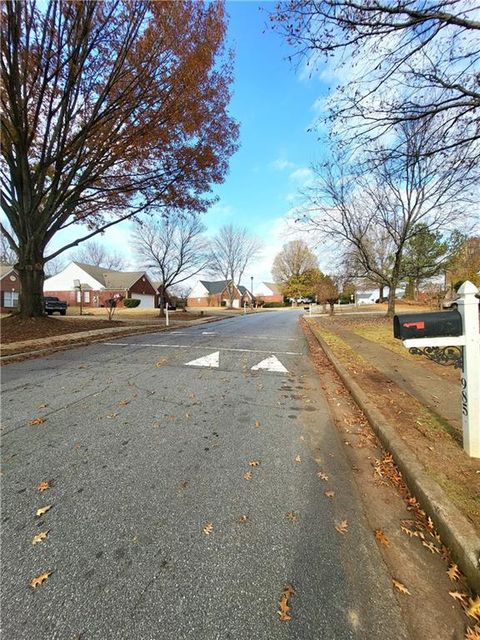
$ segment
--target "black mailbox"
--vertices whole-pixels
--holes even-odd
[[[456,310],[450,310],[452,311],[394,315],[394,337],[403,340],[414,338],[454,336],[460,336],[463,334],[461,314]]]

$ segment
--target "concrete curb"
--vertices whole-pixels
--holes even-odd
[[[312,331],[331,363],[356,402],[366,416],[382,444],[393,456],[398,467],[402,473],[412,494],[418,499],[423,508],[432,519],[442,539],[451,551],[454,559],[476,593],[480,593],[480,539],[475,529],[467,519],[452,503],[441,487],[429,477],[413,452],[408,448],[387,419],[371,401],[368,396],[352,378],[322,338]]]
[[[42,349],[10,353],[0,356],[0,364],[4,365],[13,362],[17,362],[20,358],[24,360],[38,356],[88,345],[103,341],[138,335],[170,331],[197,325],[207,324],[218,321],[227,319],[235,316],[219,317],[213,317],[191,321],[186,325],[173,325],[166,327],[136,326],[136,330],[118,327],[106,330],[93,330],[89,332],[78,332],[82,335],[77,338],[68,338],[68,336],[75,336],[78,334],[64,334],[63,340],[68,340],[70,341],[61,345],[62,337],[52,338],[52,341],[58,340],[59,344],[53,344]],[[103,336],[99,333],[103,331]],[[108,330],[109,334],[105,335]],[[86,333],[91,335],[85,336]]]

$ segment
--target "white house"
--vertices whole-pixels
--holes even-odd
[[[122,272],[77,262],[71,262],[60,272],[44,281],[44,291],[45,295],[57,296],[72,305],[83,303],[87,307],[97,307],[104,306],[107,299],[114,298],[121,300],[125,298],[134,298],[140,300],[140,307],[151,308],[157,306],[157,291],[145,272]],[[81,291],[76,285],[81,284]]]

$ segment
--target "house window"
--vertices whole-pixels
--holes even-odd
[[[90,291],[84,291],[84,302],[86,303],[90,303]]]
[[[76,299],[77,303],[80,303],[81,301],[81,291],[78,290],[76,293]]]
[[[5,291],[4,294],[4,307],[9,308],[14,308],[18,307],[18,299],[19,295],[18,292],[13,292]]]

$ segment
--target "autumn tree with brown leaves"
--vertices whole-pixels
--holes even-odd
[[[228,114],[232,68],[231,54],[224,47],[226,25],[223,2],[149,2],[145,0],[85,0],[81,2],[26,0],[2,3],[1,47],[2,163],[1,205],[12,231],[0,227],[18,258],[17,266],[22,286],[20,304],[22,317],[43,316],[42,293],[45,263],[111,226],[141,213],[175,210],[197,213],[206,210],[212,199],[208,197],[212,184],[222,182],[228,167],[228,159],[235,150],[239,126]],[[66,229],[62,247],[48,251],[47,245]]]

